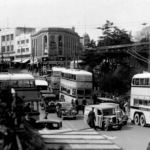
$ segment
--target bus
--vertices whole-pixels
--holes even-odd
[[[150,73],[148,73],[144,72],[144,73],[134,75],[132,79],[131,86],[131,91],[130,108],[130,115],[131,121],[135,123],[136,125],[140,125],[144,127],[146,124],[150,124]]]
[[[84,61],[82,60],[74,60],[76,61],[71,61],[70,64],[70,69],[84,69],[85,68]]]
[[[57,99],[59,96],[59,90],[60,82],[61,72],[67,68],[59,67],[52,67],[51,72],[51,78],[50,85],[49,86],[51,90],[52,90],[54,94],[56,94]]]
[[[61,74],[60,85],[60,89],[59,100],[62,101],[70,102],[70,104],[73,99],[75,101],[77,99],[78,99],[79,107],[79,109],[81,109],[82,101],[85,100],[89,104],[93,104],[92,95],[92,73],[83,70],[71,69],[64,69]]]
[[[38,113],[35,113],[36,116],[39,115],[39,111],[38,102],[39,102],[38,93],[35,83],[35,79],[32,75],[28,74],[18,74],[2,73],[4,74],[0,74],[0,90],[7,88],[5,87],[10,87],[10,88],[15,90],[13,90],[17,95],[18,96],[23,99],[24,103],[25,104],[30,103],[31,105],[31,107],[34,112],[38,112]]]

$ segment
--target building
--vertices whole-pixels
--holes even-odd
[[[28,58],[30,58],[31,52],[31,43],[30,41],[31,37],[30,37],[32,32],[33,34],[36,31],[35,28],[30,28],[20,27],[16,27],[18,28],[9,29],[5,29],[0,31],[0,45],[1,43],[0,58],[1,58],[0,60],[1,64],[2,62],[6,62],[8,63],[13,62],[15,63],[20,62]]]
[[[80,46],[79,35],[75,32],[75,28],[73,27],[72,29],[68,28],[44,28],[39,31],[31,36],[32,44],[31,43],[32,49],[32,59],[36,59],[43,64],[47,64],[48,67],[57,66],[55,65],[62,66],[69,66],[70,61],[71,61],[77,58],[80,52]]]
[[[80,42],[82,46],[82,51],[83,51],[87,48],[87,44],[90,42],[90,38],[88,34],[86,33],[82,36],[84,37],[80,37]]]

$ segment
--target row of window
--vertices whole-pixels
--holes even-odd
[[[9,46],[2,46],[2,52],[7,52],[14,51],[14,45],[9,45],[11,46],[7,45]]]
[[[11,35],[2,36],[2,42],[5,41],[9,41],[14,39],[14,38],[13,34],[9,34]]]
[[[6,87],[9,86],[13,88],[13,87],[16,88],[35,88],[35,84],[34,81],[30,80],[21,80],[19,81],[14,81],[0,82],[0,88]]]
[[[24,49],[26,48],[21,48],[23,49],[18,49],[17,51],[18,53],[23,52],[29,52],[29,48]]]
[[[67,87],[61,86],[60,91],[68,93],[68,94],[76,96],[76,94],[79,98],[81,96],[90,97],[91,95],[91,90],[87,89],[76,89],[78,90],[74,89],[66,88]],[[72,94],[71,92],[72,90]]]
[[[61,73],[61,76],[64,78],[69,79],[76,80],[76,75],[65,73]]]
[[[150,79],[148,78],[134,78],[132,81],[132,85],[139,85],[146,86],[150,85]]]
[[[22,44],[29,43],[29,39],[27,39],[25,40],[17,41],[18,46],[19,45]]]
[[[138,106],[141,105],[146,106],[150,106],[150,100],[146,100],[138,99],[134,99],[134,106]]]

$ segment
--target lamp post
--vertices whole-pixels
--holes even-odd
[[[32,67],[32,75],[34,72],[33,73],[34,69],[34,46],[32,49],[32,62],[33,60]]]
[[[148,32],[147,36],[148,34],[148,44],[149,42],[148,47],[148,61],[149,59],[148,64],[148,72],[150,72],[150,32]],[[146,23],[141,24],[144,25],[144,26],[148,24]],[[150,28],[150,27],[149,26],[149,28]]]

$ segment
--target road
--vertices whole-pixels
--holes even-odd
[[[129,121],[127,125],[122,127],[122,130],[113,129],[110,131],[103,131],[100,129],[97,130],[97,132],[104,136],[111,141],[115,143],[119,146],[123,148],[125,150],[146,150],[147,146],[150,141],[150,127],[145,127],[137,126],[133,124]],[[89,127],[89,126],[85,124],[83,120],[83,116],[81,112],[80,114],[76,120],[69,119],[65,120],[62,120],[63,122],[63,129],[71,129],[75,130],[80,129],[88,129]],[[55,113],[49,113],[48,118],[57,119],[61,120],[62,119],[58,117],[57,117]],[[40,117],[44,117],[43,110]]]
[[[97,132],[104,136],[111,141],[115,143],[121,147],[125,150],[146,150],[147,146],[150,141],[150,127],[145,127],[137,126],[131,123],[132,122],[127,122],[129,123],[125,126],[123,126],[122,130],[118,130],[114,129],[110,131],[104,131],[100,130],[100,129],[95,132]],[[83,120],[83,116],[81,112],[80,111],[80,115],[77,118],[77,120],[63,120],[63,125],[62,129],[71,129],[75,130],[80,129],[88,129],[89,127],[89,126],[85,124]],[[49,119],[57,119],[61,120],[61,118],[58,118],[55,113],[50,113],[48,116]],[[41,110],[41,114],[40,118],[43,118],[44,116],[44,112],[45,111]]]

